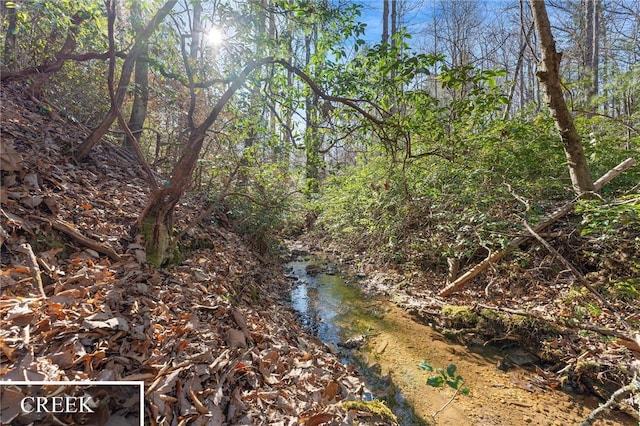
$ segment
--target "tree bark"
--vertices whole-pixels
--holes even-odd
[[[388,44],[389,42],[389,0],[383,0],[383,12],[382,21],[383,27],[381,40],[382,44]]]
[[[117,117],[117,110],[122,106],[136,61],[151,35],[173,8],[178,0],[168,0],[147,25],[140,35],[138,35],[134,44],[126,58],[123,64],[121,74],[116,93],[116,104],[112,105],[107,115],[103,120],[91,133],[83,143],[79,146],[74,154],[76,160],[81,161],[85,159],[91,150],[100,140],[106,133]]]
[[[559,69],[562,54],[557,52],[544,0],[530,0],[535,25],[541,45],[542,59],[538,65],[537,76],[546,93],[546,100],[562,142],[567,160],[573,189],[578,196],[587,196],[594,191],[593,182],[589,171],[580,136],[576,129],[571,115],[565,102],[560,82]]]
[[[148,58],[149,49],[148,44],[145,42],[135,62],[135,82],[134,97],[130,117],[128,123],[128,127],[139,142],[142,134],[142,130],[146,119],[149,95],[148,76],[149,65]],[[136,34],[140,34],[144,29],[142,25],[143,20],[143,16],[139,0],[132,2],[131,9],[131,19],[133,28],[136,30]],[[131,140],[126,134],[122,142],[126,150],[133,151],[133,145],[136,141]]]
[[[398,46],[397,45],[398,41],[394,39],[397,34],[398,30],[398,25],[399,21],[398,16],[398,4],[397,0],[391,0],[391,20],[390,18],[391,26],[391,42],[394,47]]]
[[[599,49],[600,39],[599,16],[599,0],[587,0],[588,6],[591,11],[590,19],[587,23],[590,29],[590,35],[587,40],[590,47],[590,54],[588,60],[591,73],[591,84],[589,89],[588,98],[589,104],[593,97],[598,95],[599,89]],[[590,108],[595,112],[595,107]]]

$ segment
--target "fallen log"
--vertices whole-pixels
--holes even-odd
[[[497,262],[507,255],[507,254],[532,238],[531,234],[526,234],[518,237],[510,241],[504,249],[491,254],[481,262],[452,282],[439,292],[439,296],[446,297],[462,289],[467,282],[480,274],[492,264]],[[636,164],[634,158],[629,158],[624,161],[606,173],[593,184],[596,192],[620,174]],[[574,200],[561,207],[550,215],[548,219],[538,224],[533,228],[536,233],[539,233],[554,222],[568,214],[574,209],[577,200]]]

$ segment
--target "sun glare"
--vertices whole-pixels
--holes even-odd
[[[206,36],[208,43],[208,44],[216,46],[221,44],[224,40],[224,36],[222,32],[222,31],[216,28],[212,28],[207,32]]]

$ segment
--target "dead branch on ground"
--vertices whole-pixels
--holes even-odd
[[[107,256],[111,259],[117,261],[121,261],[122,259],[120,255],[115,252],[112,248],[85,236],[63,221],[58,219],[40,217],[38,216],[28,216],[50,224],[55,230],[62,232],[83,245]]]
[[[637,394],[640,390],[640,381],[638,378],[636,373],[633,378],[630,384],[622,387],[613,393],[609,399],[603,404],[598,407],[592,411],[586,419],[582,422],[580,426],[590,426],[595,420],[598,415],[603,412],[610,409],[615,405],[618,404],[617,400],[624,394],[633,392]]]
[[[46,299],[46,295],[44,291],[43,284],[41,276],[41,272],[35,255],[30,244],[28,243],[24,243],[19,246],[18,250],[23,253],[27,255],[28,264],[36,287],[42,296],[42,297]]]
[[[635,352],[640,353],[640,343],[637,338],[633,338],[619,331],[601,327],[586,323],[575,323],[549,318],[533,312],[508,308],[493,306],[482,304],[477,304],[476,307],[505,313],[527,317],[565,329],[573,329],[589,331],[603,335],[617,338],[619,344]],[[639,334],[635,336],[640,336]]]

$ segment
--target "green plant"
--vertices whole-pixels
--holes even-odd
[[[581,236],[588,236],[594,234],[602,234],[606,236],[617,234],[620,229],[624,227],[631,231],[640,232],[640,197],[637,195],[622,197],[614,202],[608,203],[604,203],[599,200],[580,200],[576,208],[576,212],[582,214],[583,218],[581,225]]]
[[[624,300],[635,300],[640,299],[640,279],[636,278],[631,278],[629,279],[623,280],[610,283],[609,286],[612,292],[616,298]]]
[[[454,389],[458,390],[467,396],[470,392],[470,388],[464,387],[464,380],[461,375],[456,375],[457,368],[455,364],[451,364],[444,368],[438,368],[434,370],[439,374],[435,375],[431,375],[427,380],[427,384],[434,387],[442,387],[445,383]],[[434,368],[426,361],[422,361],[419,365],[419,367],[429,372],[433,372]]]

